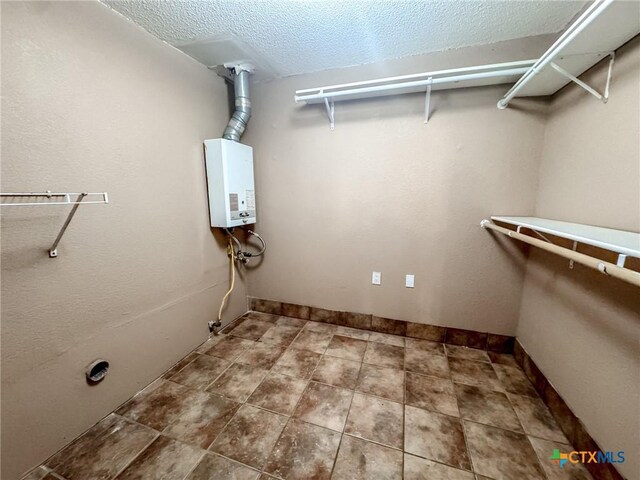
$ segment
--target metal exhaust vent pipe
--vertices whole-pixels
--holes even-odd
[[[251,115],[251,104],[249,96],[249,78],[250,72],[240,66],[235,67],[234,81],[235,103],[235,110],[223,134],[223,138],[234,141],[239,142],[241,137],[245,130]]]

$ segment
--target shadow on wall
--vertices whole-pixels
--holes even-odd
[[[527,274],[528,281],[534,282],[537,288],[547,295],[551,295],[555,301],[568,311],[576,312],[575,317],[581,319],[587,329],[597,330],[597,335],[606,338],[612,339],[617,345],[621,345],[633,355],[638,351],[638,338],[614,327],[607,319],[595,314],[584,301],[585,296],[591,298],[595,302],[602,305],[608,305],[613,314],[619,315],[613,308],[619,308],[638,320],[638,326],[640,326],[640,298],[637,291],[637,287],[617,279],[606,276],[601,273],[576,263],[573,269],[569,268],[568,261],[551,253],[538,250],[528,261],[536,263],[539,268],[529,268]],[[562,288],[561,283],[567,284],[571,283],[574,288]],[[562,294],[557,293],[562,290]]]

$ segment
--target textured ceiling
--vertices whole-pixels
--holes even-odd
[[[220,55],[238,56],[237,50],[244,52],[257,64],[258,69],[271,71],[265,77],[286,76],[468,46],[493,43],[506,40],[561,31],[584,6],[584,1],[485,0],[481,1],[431,0],[384,1],[364,0],[259,0],[161,1],[137,0],[124,1],[102,0],[108,5],[159,38],[185,51],[206,64],[218,59]],[[223,61],[246,60],[238,58],[222,58]],[[229,38],[237,47],[230,45]]]

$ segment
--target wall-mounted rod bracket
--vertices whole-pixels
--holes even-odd
[[[594,269],[608,276],[614,277],[640,287],[640,273],[585,254],[544,241],[528,235],[496,225],[487,219],[484,219],[479,223],[482,228],[498,232],[551,253],[559,255],[590,268]],[[495,217],[499,220],[500,217]]]
[[[85,204],[109,204],[108,196],[106,192],[98,193],[54,193],[50,191],[45,192],[11,193],[0,193],[0,206],[5,207],[16,207],[54,205],[71,205],[72,207],[54,242],[48,251],[49,257],[54,258],[58,257],[57,247],[81,203]],[[89,200],[83,202],[87,196],[90,196]],[[71,196],[78,196],[73,201]]]
[[[575,253],[577,250],[578,243],[577,241],[573,241],[572,249]],[[569,268],[572,269],[574,268],[574,261],[575,260],[571,259],[569,261]]]
[[[430,100],[432,88],[432,83],[433,79],[432,77],[428,77],[429,82],[426,87],[425,98],[424,124],[427,124],[429,120],[430,112]]]
[[[330,126],[331,130],[334,130],[335,126],[335,104],[333,100],[330,100],[326,98],[324,98],[324,102],[328,117],[330,122]]]
[[[535,230],[532,230],[533,232],[534,233],[547,242],[553,244],[553,242],[546,237],[546,236]],[[519,231],[518,233],[520,233]]]
[[[50,258],[54,258],[58,256],[57,247],[65,232],[76,212],[81,203],[87,195],[87,193],[80,193],[77,198],[57,236],[54,242],[48,252]]]
[[[559,73],[567,78],[604,103],[606,103],[608,99],[613,66],[615,59],[615,53],[611,52],[609,55],[609,62],[604,93],[602,94],[586,83],[570,73],[558,65],[554,62],[550,63],[551,67]]]
[[[625,266],[625,262],[627,257],[627,255],[623,254],[619,254],[618,257],[616,265],[619,267],[623,268]]]

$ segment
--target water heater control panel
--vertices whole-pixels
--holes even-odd
[[[209,139],[204,142],[210,218],[210,223],[212,227],[228,228],[256,223],[256,214],[252,147],[233,141],[225,139]]]

